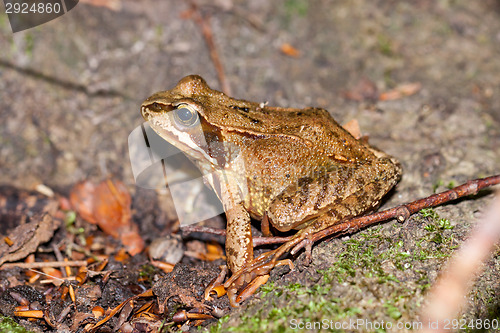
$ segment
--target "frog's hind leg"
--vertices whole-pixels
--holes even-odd
[[[346,164],[324,169],[315,170],[311,176],[299,178],[296,183],[289,186],[272,201],[266,213],[271,224],[280,231],[284,232],[294,229],[299,229],[303,226],[315,224],[317,229],[321,229],[323,224],[332,225],[346,218],[357,216],[377,206],[383,196],[395,185],[399,178],[400,170],[399,164],[388,157],[383,157],[369,163],[361,164]],[[325,219],[324,214],[330,214]]]
[[[227,290],[230,297],[230,302],[232,306],[236,306],[245,299],[249,297],[257,288],[253,288],[249,293],[243,286],[248,285],[252,285],[254,280],[269,273],[275,267],[283,265],[287,265],[294,270],[294,266],[290,259],[280,260],[278,259],[303,242],[307,240],[309,236],[314,234],[321,227],[325,228],[331,224],[326,224],[323,218],[319,218],[307,227],[297,232],[293,238],[274,250],[266,252],[260,255],[231,276],[223,285]],[[309,250],[308,256],[310,259],[310,251],[312,246],[312,242],[308,242],[311,244],[306,245],[306,251]]]
[[[397,182],[399,175],[399,166],[395,164],[388,158],[381,158],[374,164],[354,169],[346,168],[344,176],[348,173],[348,177],[338,177],[338,175],[331,174],[318,178],[314,181],[307,181],[299,182],[298,187],[286,192],[276,206],[280,213],[284,213],[287,207],[291,207],[299,201],[314,208],[318,206],[319,198],[323,199],[330,196],[330,204],[325,205],[323,209],[309,210],[315,212],[309,216],[308,225],[299,231],[288,241],[276,249],[262,254],[244,266],[241,270],[234,272],[230,279],[224,284],[224,288],[240,289],[243,281],[267,274],[276,266],[280,264],[279,258],[303,242],[306,241],[306,249],[312,245],[312,241],[307,241],[312,235],[333,225],[341,224],[348,219],[362,214],[376,207],[385,193]],[[270,222],[280,230],[284,231],[300,226],[300,223],[289,223],[285,220],[276,224],[269,215]],[[342,181],[343,192],[339,191],[338,183],[331,185],[334,179]],[[306,202],[305,197],[312,200]],[[289,218],[283,214],[282,217]]]

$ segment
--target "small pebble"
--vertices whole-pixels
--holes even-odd
[[[171,234],[154,240],[149,247],[149,254],[153,259],[169,263],[174,265],[178,263],[182,258],[185,250],[184,245],[180,236],[175,234]]]

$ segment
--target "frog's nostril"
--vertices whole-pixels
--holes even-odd
[[[150,115],[151,113],[151,112],[150,108],[146,107],[142,107],[141,109],[141,113],[143,117],[146,117]]]

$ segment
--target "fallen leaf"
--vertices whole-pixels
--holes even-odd
[[[88,222],[93,224],[97,224],[97,221],[94,216],[94,198],[96,187],[92,182],[88,181],[83,181],[76,184],[71,191],[70,196],[70,202],[72,206],[78,213],[82,218]]]
[[[115,238],[119,238],[130,254],[134,255],[141,252],[144,248],[144,242],[138,231],[138,227],[132,222],[131,213],[131,196],[123,182],[108,180],[102,181],[98,186],[88,181],[81,182],[75,185],[70,194],[70,200],[72,205],[82,218],[91,223],[96,224],[106,233]]]
[[[221,245],[215,242],[211,242],[206,244],[207,251],[206,256],[206,260],[212,261],[225,258],[223,249],[222,249]]]
[[[11,231],[8,236],[14,243],[12,247],[4,243],[0,243],[0,264],[10,261],[15,261],[21,259],[34,252],[35,252],[39,244],[47,241],[52,237],[53,233],[59,225],[59,223],[55,222],[49,214],[46,213],[41,216],[39,215],[31,217],[31,222],[20,225]]]
[[[351,120],[342,126],[345,130],[347,130],[354,138],[359,139],[363,136],[362,135],[357,119],[353,119]]]
[[[93,214],[98,224],[104,232],[118,239],[120,234],[127,226],[131,225],[131,198],[129,193],[124,184],[118,181],[107,180],[102,182],[97,186],[93,200]]]
[[[283,43],[280,48],[280,51],[284,54],[288,56],[296,58],[300,57],[300,51],[288,43]]]
[[[347,90],[342,93],[343,97],[349,100],[360,101],[366,101],[364,100],[372,101],[376,101],[378,98],[378,90],[374,82],[367,78],[363,76],[358,82],[351,90]]]
[[[410,96],[416,93],[421,90],[421,86],[422,87],[420,83],[405,83],[399,85],[395,88],[393,89],[380,94],[379,99],[381,101],[395,100],[398,99],[408,96]]]
[[[11,187],[4,187],[1,189],[0,202],[0,218],[2,222],[0,226],[0,236],[4,241],[0,242],[0,265],[6,262],[16,261],[23,258],[36,251],[39,245],[46,242],[51,239],[55,230],[60,226],[60,221],[52,218],[58,208],[58,204],[57,200],[44,197],[39,194],[18,190]],[[4,242],[7,238],[10,242]]]
[[[80,0],[81,2],[92,6],[99,7],[104,7],[114,11],[116,11],[120,10],[122,6],[121,1],[122,0]]]

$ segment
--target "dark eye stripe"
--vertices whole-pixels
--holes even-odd
[[[170,105],[166,105],[161,103],[155,102],[152,103],[148,105],[147,106],[148,109],[153,112],[167,112],[172,110],[174,108]]]

